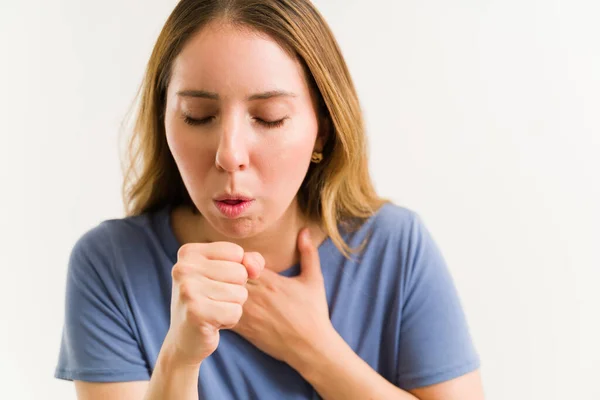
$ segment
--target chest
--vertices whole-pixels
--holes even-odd
[[[203,400],[222,399],[240,400],[245,399],[263,399],[267,398],[280,399],[315,400],[320,398],[310,384],[298,373],[288,365],[273,358],[262,352],[234,332],[222,330],[218,349],[208,358],[204,362],[199,373],[199,398]]]

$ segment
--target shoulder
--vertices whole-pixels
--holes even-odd
[[[417,245],[418,239],[422,224],[419,215],[411,209],[389,202],[384,204],[355,231],[344,232],[344,237],[349,246],[357,251],[355,254],[358,258],[353,255],[352,260],[361,263],[376,264],[378,269],[396,273],[399,267],[405,270],[408,266],[409,256],[415,252],[411,250]]]
[[[419,217],[416,211],[403,206],[397,205],[391,202],[383,204],[374,216],[374,222],[378,227],[392,229],[403,228],[411,226]]]
[[[140,250],[154,246],[158,243],[153,237],[155,231],[153,214],[142,214],[141,215],[107,219],[103,220],[83,233],[76,241],[71,251],[69,263],[71,272],[78,273],[88,273],[93,272],[98,275],[113,274],[122,275],[117,269],[126,267],[131,256],[145,253]]]
[[[436,244],[425,225],[419,213],[413,210],[390,202],[385,204],[370,218],[361,227],[357,235],[351,238],[352,244],[357,245],[364,241],[366,246],[362,255],[362,260],[377,264],[382,273],[394,275],[403,282],[408,282],[411,276],[424,265],[442,259]]]
[[[74,250],[78,252],[93,253],[102,252],[117,244],[125,245],[130,242],[142,239],[147,234],[151,224],[151,219],[149,214],[144,214],[140,215],[120,218],[105,219],[83,233],[77,240],[74,246]]]
[[[368,231],[371,236],[387,243],[391,242],[407,244],[414,240],[416,235],[424,228],[422,220],[419,214],[413,210],[390,202],[382,205],[378,211],[367,221],[361,230]]]
[[[414,210],[391,203],[385,203],[373,218],[372,225],[373,236],[399,249],[405,258],[405,261],[414,263],[426,255],[431,255],[440,256],[439,250],[433,236],[429,230],[420,214]]]

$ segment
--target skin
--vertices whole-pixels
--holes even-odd
[[[326,399],[363,399],[482,400],[483,392],[478,371],[433,386],[404,391],[384,379],[355,353],[331,325],[318,249],[325,236],[317,222],[307,220],[299,211],[296,194],[309,166],[312,150],[321,151],[328,133],[326,121],[317,114],[314,94],[310,92],[301,65],[267,37],[234,28],[225,24],[213,23],[190,40],[176,60],[167,96],[165,123],[167,141],[189,193],[202,215],[194,215],[183,206],[172,211],[172,228],[181,244],[225,241],[238,244],[246,253],[257,252],[264,256],[265,268],[258,278],[249,280],[245,285],[248,295],[241,318],[232,330],[272,357],[286,362],[295,369]],[[181,365],[167,345],[162,347],[149,391],[147,382],[110,383],[106,384],[76,382],[79,399],[112,399],[197,398],[197,380],[200,366]],[[235,219],[226,218],[215,208],[212,198],[223,191],[243,191],[255,199],[254,204],[242,217]],[[294,95],[248,100],[253,94],[283,90]],[[197,98],[180,94],[189,90],[213,92],[219,99]],[[300,275],[291,278],[277,274],[297,262],[301,265]],[[190,126],[184,122],[185,115],[198,120],[208,117],[206,125]],[[268,128],[259,121],[274,121],[284,119],[282,127]]]
[[[167,141],[191,198],[202,215],[193,215],[189,209],[176,209],[172,216],[174,231],[181,243],[227,241],[238,244],[246,250],[260,252],[266,260],[266,267],[276,272],[288,268],[300,260],[295,243],[300,228],[308,226],[317,246],[326,236],[316,221],[308,221],[300,212],[296,195],[309,167],[312,151],[322,151],[327,133],[325,120],[317,115],[315,97],[309,88],[301,64],[284,52],[271,38],[214,22],[192,38],[176,59],[167,96],[165,123]],[[241,191],[256,199],[242,217],[232,219],[223,216],[213,203],[213,198],[223,191]],[[204,90],[218,95],[219,100],[194,97],[180,93],[188,90]],[[253,95],[281,90],[291,94],[248,100]],[[207,124],[195,126],[186,125],[185,115],[200,120],[208,117]],[[267,127],[261,121],[273,122],[283,120],[281,127]]]

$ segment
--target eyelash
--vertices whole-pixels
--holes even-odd
[[[202,119],[194,119],[188,116],[184,115],[183,119],[186,124],[193,126],[204,125],[208,123],[214,117],[209,117]],[[280,127],[284,124],[286,117],[276,121],[266,121],[256,118],[256,120],[262,125],[268,128],[272,129]]]

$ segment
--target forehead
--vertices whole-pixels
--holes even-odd
[[[307,93],[307,84],[300,62],[283,49],[275,40],[264,34],[227,25],[210,24],[192,37],[184,47],[173,64],[171,83],[175,89],[200,89],[214,91],[226,96],[236,93],[242,95],[249,93],[275,89],[295,91],[302,94]]]

